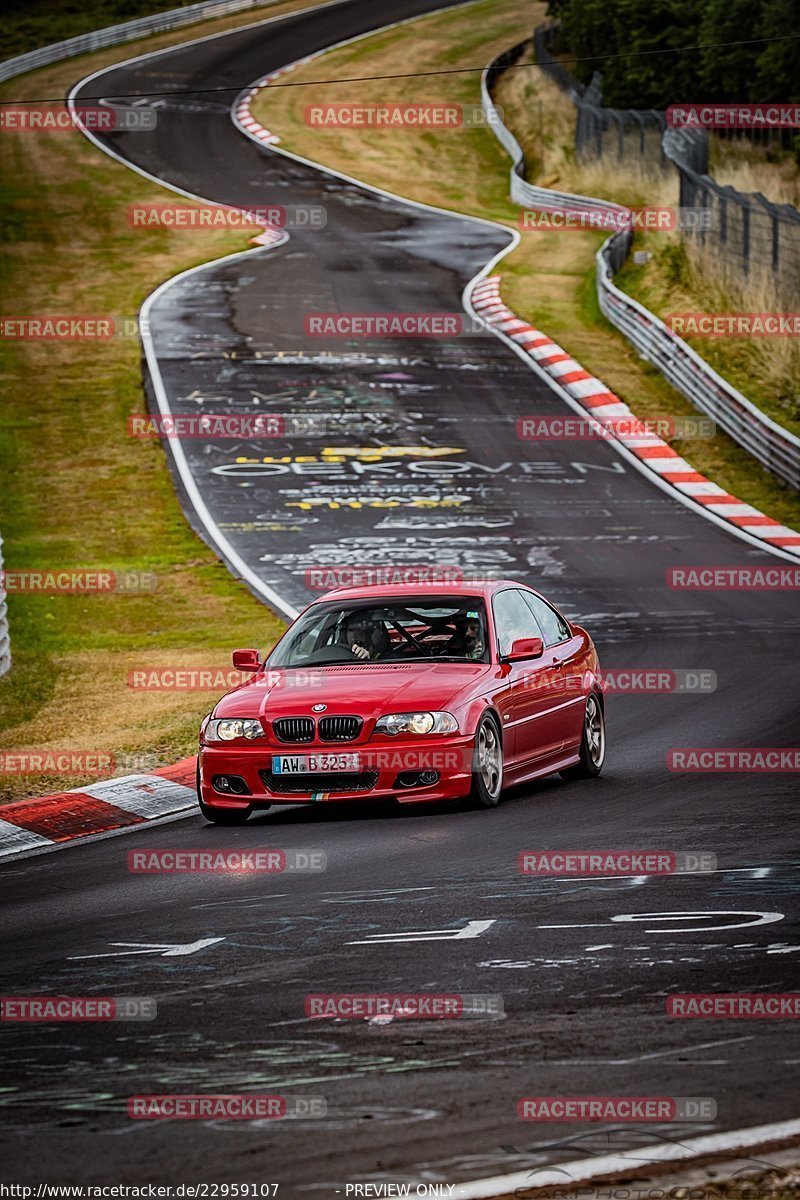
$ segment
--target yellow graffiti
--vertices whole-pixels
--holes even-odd
[[[323,448],[321,453],[326,460],[329,456],[342,457],[355,457],[365,459],[374,459],[400,457],[431,458],[463,453],[463,448],[419,446],[405,446],[351,447],[337,447]]]
[[[294,507],[306,511],[319,507],[326,507],[331,510],[346,508],[353,510],[368,508],[390,509],[400,507],[425,509],[430,508],[449,508],[458,507],[469,502],[465,499],[449,499],[435,500],[424,498],[411,501],[373,499],[369,500],[336,500],[320,498],[301,501],[294,501],[286,502],[286,507]]]
[[[390,458],[438,458],[465,453],[463,448],[419,446],[406,446],[348,447],[324,447],[318,455],[293,455],[253,457],[249,456],[237,456],[233,461],[238,464],[263,464],[280,465],[344,462],[349,458],[355,458],[366,462],[379,461]]]

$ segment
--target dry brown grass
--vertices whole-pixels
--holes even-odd
[[[13,596],[9,602],[13,670],[0,680],[0,750],[78,749],[146,757],[165,764],[194,751],[198,721],[214,701],[214,692],[142,693],[127,688],[127,673],[133,665],[227,667],[232,646],[271,644],[283,626],[222,565],[185,524],[160,444],[134,441],[126,435],[126,416],[144,407],[138,338],[130,337],[102,343],[8,342],[0,343],[0,465],[2,486],[0,522],[7,570],[98,567],[155,572],[158,590],[140,595]],[[247,236],[237,232],[137,231],[128,226],[127,209],[133,203],[163,203],[174,196],[104,155],[75,130],[55,133],[4,133],[0,139],[0,175],[5,211],[4,312],[18,315],[51,313],[106,314],[133,318],[147,293],[182,269],[248,246]],[[81,75],[148,50],[251,22],[259,15],[253,12],[69,61],[8,82],[0,91],[5,100],[64,95]],[[81,777],[0,776],[0,802],[81,784]],[[294,0],[265,10],[270,16],[308,6],[306,0]]]
[[[623,169],[610,157],[579,163],[574,152],[575,111],[571,101],[544,73],[534,68],[510,71],[500,78],[496,95],[525,151],[529,180],[545,186],[622,203],[631,206],[676,206],[679,202],[678,173],[671,167],[662,172],[650,159],[627,158]],[[786,298],[777,298],[774,279],[754,271],[745,281],[740,273],[726,270],[724,261],[712,253],[682,253],[680,234],[654,233],[636,237],[636,248],[649,250],[654,261],[639,268],[629,261],[615,282],[661,317],[674,311],[731,312],[768,312],[786,308]],[[727,340],[689,339],[694,348],[722,374],[774,419],[800,432],[800,350],[795,339],[787,337]],[[745,191],[759,190],[759,180],[790,203],[799,169],[791,161],[770,165],[748,142],[724,142],[717,138],[715,163],[726,168],[724,180]],[[533,62],[530,51],[519,62]]]
[[[346,100],[365,104],[386,101],[424,101],[475,104],[480,102],[480,75],[442,75],[419,80],[365,81],[346,85],[315,86],[314,80],[390,74],[402,63],[404,70],[434,71],[454,65],[482,68],[497,54],[520,41],[544,14],[544,5],[514,0],[490,0],[450,13],[437,14],[334,51],[296,70],[289,78],[303,88],[264,88],[253,107],[257,119],[280,136],[289,150],[409,198],[489,218],[516,228],[518,213],[508,198],[509,160],[491,132],[482,130],[374,131],[343,129],[311,130],[304,120],[304,106],[314,100]],[[594,256],[604,237],[597,232],[549,232],[524,230],[520,246],[500,263],[503,297],[515,312],[547,331],[644,417],[697,415],[695,409],[600,316],[594,286]],[[551,82],[534,69],[508,72],[496,97],[513,129],[535,162],[544,138],[544,179],[546,185],[619,199],[632,205],[645,203],[654,184],[649,178],[625,180],[625,193],[620,196],[621,181],[613,170],[578,167],[571,155],[573,109]],[[722,434],[711,441],[673,442],[674,447],[728,490],[790,525],[800,524],[800,500]],[[659,203],[675,203],[674,191],[660,190]],[[546,122],[541,122],[538,98],[542,99]],[[658,188],[672,186],[659,178]]]
[[[535,66],[532,52],[529,48],[518,61],[520,67],[501,75],[495,94],[496,103],[502,108],[526,155],[527,177],[531,182],[558,190],[587,195],[636,207],[646,204],[673,205],[679,200],[676,173],[657,170],[650,161],[631,157],[625,163],[623,172],[617,162],[608,158],[586,162],[577,160],[574,142],[576,117],[573,103],[545,73]]]
[[[710,143],[710,172],[721,185],[733,187],[745,193],[759,192],[772,202],[800,207],[800,164],[794,156],[787,152],[775,154],[770,162],[767,148],[751,144],[746,138],[736,139],[725,139],[712,136]]]
[[[767,275],[752,274],[744,287],[738,275],[727,273],[712,253],[686,255],[676,234],[665,240],[653,237],[640,239],[640,244],[653,252],[653,260],[639,267],[629,261],[617,278],[617,283],[658,315],[686,312],[722,313],[783,311],[785,306],[776,300],[774,281]],[[791,336],[762,337],[754,336],[718,338],[687,337],[687,341],[721,374],[772,418],[796,434],[800,434],[800,343]]]

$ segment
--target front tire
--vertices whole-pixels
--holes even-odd
[[[592,693],[587,698],[582,738],[580,749],[580,762],[559,772],[562,779],[569,780],[595,778],[600,775],[604,764],[606,748],[605,720],[602,702],[596,694]]]
[[[490,715],[484,715],[479,721],[476,731],[472,767],[472,782],[470,798],[475,806],[483,808],[492,808],[498,805],[502,791],[503,781],[503,756],[501,732],[495,720]]]
[[[253,804],[243,808],[226,808],[207,805],[202,799],[201,790],[199,760],[196,775],[196,784],[198,804],[202,816],[209,822],[223,826],[233,826],[245,823],[253,811]]]

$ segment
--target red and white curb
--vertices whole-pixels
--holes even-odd
[[[321,51],[293,62],[264,76],[258,80],[238,97],[234,109],[236,119],[251,136],[266,144],[276,145],[280,143],[280,137],[263,126],[253,118],[250,106],[253,99],[261,89],[300,66],[309,63],[322,55],[326,51]]]
[[[513,341],[579,406],[630,453],[634,455],[645,472],[657,477],[661,486],[674,491],[676,498],[747,538],[774,548],[784,556],[800,556],[800,533],[784,525],[734,496],[699,472],[656,434],[630,432],[638,420],[632,410],[600,380],[586,372],[568,353],[547,335],[516,316],[500,299],[500,275],[479,277],[467,292],[473,308],[487,324]],[[254,120],[250,108],[251,101],[260,89],[302,65],[321,57],[336,47],[327,47],[264,76],[238,96],[233,109],[234,123],[246,134],[259,141],[277,146],[281,139]],[[315,163],[318,169],[342,179],[350,178]],[[308,161],[285,151],[277,151],[291,158]],[[372,191],[387,194],[383,189],[371,187]]]
[[[500,299],[500,275],[481,279],[472,290],[470,299],[475,310],[486,323],[511,339],[553,379],[605,430],[639,459],[642,465],[682,495],[738,530],[784,551],[800,555],[800,534],[735,497],[700,473],[665,442],[655,434],[630,432],[637,419],[629,407],[600,380],[588,373],[565,351],[547,335],[519,318]]]
[[[191,756],[170,767],[160,768],[150,774],[124,776],[36,799],[20,801],[0,808],[0,860],[22,854],[60,848],[75,841],[112,833],[191,810],[197,806],[195,784],[196,758]]]
[[[277,145],[281,139],[254,119],[251,112],[250,106],[253,99],[263,87],[298,67],[315,59],[320,54],[313,54],[270,73],[258,80],[238,97],[234,109],[235,120],[245,132],[263,144]],[[286,232],[271,226],[260,235],[252,240],[253,244],[266,245],[274,244],[286,240]]]

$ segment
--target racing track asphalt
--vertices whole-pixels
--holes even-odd
[[[791,775],[676,775],[664,766],[670,746],[790,746],[796,738],[796,601],[791,593],[681,593],[665,586],[670,565],[777,562],[676,504],[600,443],[525,445],[513,435],[517,415],[564,412],[559,401],[503,344],[487,336],[365,347],[375,362],[277,363],[252,351],[299,349],[307,309],[459,311],[462,286],[506,241],[502,231],[402,205],[255,147],[199,89],[196,104],[163,108],[155,134],[113,136],[115,152],[188,191],[231,204],[271,199],[327,205],[327,228],[216,267],[164,292],[151,313],[161,366],[175,411],[189,411],[196,390],[210,411],[240,411],[256,390],[302,407],[310,386],[338,413],[359,398],[385,422],[367,444],[456,446],[469,470],[441,484],[465,503],[455,510],[312,508],[313,525],[287,521],[284,487],[307,488],[306,477],[214,475],[242,449],[229,444],[191,450],[198,486],[244,556],[292,604],[303,602],[303,568],[344,550],[374,562],[374,537],[394,563],[455,552],[457,563],[499,567],[540,587],[593,631],[605,666],[695,667],[717,671],[716,693],[608,698],[610,749],[605,775],[594,783],[543,782],[515,790],[496,811],[277,809],[231,831],[193,819],[5,866],[0,882],[4,913],[2,991],[154,995],[159,1019],[148,1025],[5,1026],[4,1159],[10,1177],[70,1181],[275,1181],[280,1195],[331,1196],[349,1180],[455,1182],[605,1150],[789,1118],[797,1057],[790,1022],[669,1021],[663,1007],[669,992],[790,991],[798,948],[795,789]],[[353,0],[345,5],[199,43],[103,75],[103,95],[241,84],[328,43],[436,5]],[[125,1097],[142,1093],[282,1090],[327,1097],[329,1118],[265,1124],[132,1122],[125,1115]],[[508,1017],[494,1022],[310,1023],[302,999],[311,991],[502,993]],[[715,1097],[717,1121],[664,1126],[521,1125],[514,1114],[521,1095],[608,1093]],[[520,850],[565,847],[692,849],[715,852],[721,871],[708,876],[571,881],[523,879],[515,868]],[[125,855],[137,847],[265,847],[325,849],[329,867],[323,876],[133,876]],[[474,939],[358,944],[373,934],[462,929],[468,920],[493,923]],[[208,937],[225,939],[190,956],[126,955],[110,943],[182,944]],[[366,498],[373,477],[347,469],[335,486]],[[392,494],[408,497],[421,478],[401,460]],[[613,916],[715,913],[683,920],[612,921]],[[753,913],[782,914],[757,926]],[[310,440],[290,452],[316,453]],[[285,452],[261,444],[258,456]]]

